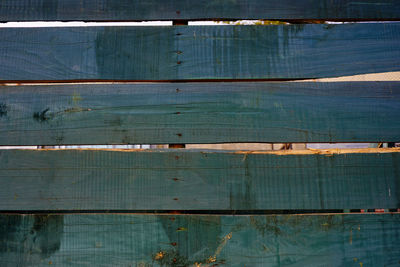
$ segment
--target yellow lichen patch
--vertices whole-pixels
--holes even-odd
[[[157,253],[154,257],[155,260],[160,260],[164,258],[165,254],[165,252],[161,251]]]
[[[356,262],[359,260],[359,259],[355,257],[354,259],[353,257],[353,261]],[[363,263],[360,261],[359,263],[360,267],[363,267]]]
[[[213,256],[210,256],[207,261],[209,263],[211,263],[216,262],[217,258],[217,257],[220,253],[224,246],[226,245],[227,241],[231,239],[232,237],[232,232],[231,232],[224,237],[219,245],[216,250]]]
[[[216,262],[216,257],[214,257],[210,256],[207,260],[207,263],[212,263]]]

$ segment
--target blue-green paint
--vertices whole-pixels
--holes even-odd
[[[400,23],[368,23],[362,24],[325,25],[308,24],[267,26],[192,26],[158,27],[118,27],[34,28],[3,28],[0,32],[0,80],[6,81],[15,80],[167,80],[220,79],[295,79],[329,77],[400,70]]]
[[[199,83],[115,84],[53,85],[3,87],[0,91],[0,145],[49,145],[72,144],[157,144],[243,142],[274,142],[278,143],[297,142],[398,142],[400,135],[400,82],[352,82],[314,83],[246,82],[244,83]]]
[[[186,215],[122,215],[110,214],[76,215],[55,215],[58,226],[54,228],[49,224],[40,225],[43,230],[54,234],[46,236],[46,241],[41,248],[46,249],[46,245],[58,244],[57,250],[51,250],[44,258],[42,251],[24,246],[37,216],[0,215],[0,229],[12,234],[0,236],[0,248],[7,247],[7,252],[0,250],[0,265],[5,266],[89,266],[195,266],[211,266],[215,264],[223,266],[336,266],[398,266],[400,255],[399,249],[400,221],[399,214],[343,215],[315,215],[229,216],[207,215],[202,216]],[[184,227],[187,231],[176,231]]]
[[[400,208],[400,178],[397,167],[400,163],[400,155],[395,148],[392,153],[367,153],[283,155],[271,153],[253,154],[249,153],[185,150],[141,151],[61,150],[0,150],[0,210],[169,210],[316,210],[347,209]]]
[[[70,20],[79,21],[119,21],[134,20],[138,21],[147,20],[177,20],[182,19],[186,20],[211,19],[304,19],[333,20],[367,20],[400,19],[400,9],[397,0],[362,0],[358,1],[346,0],[283,0],[277,1],[249,0],[200,0],[196,1],[186,0],[175,1],[171,0],[149,0],[145,1],[135,0],[85,0],[2,0],[0,6],[0,20],[5,21],[28,21],[35,20],[66,21]]]

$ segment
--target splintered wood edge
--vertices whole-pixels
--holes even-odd
[[[372,148],[350,149],[311,149],[311,148],[303,150],[279,150],[273,151],[251,150],[238,150],[234,151],[224,150],[200,149],[120,149],[86,148],[64,149],[53,148],[39,149],[14,149],[19,151],[23,150],[40,152],[47,151],[83,151],[126,152],[156,152],[160,153],[173,152],[177,152],[190,153],[194,152],[201,153],[210,153],[233,154],[260,154],[283,155],[312,155],[317,154],[324,155],[347,154],[352,154],[395,153],[400,153],[400,147],[395,148]],[[1,151],[15,151],[8,149],[0,150]]]

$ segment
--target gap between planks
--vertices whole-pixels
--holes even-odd
[[[68,214],[97,215],[105,214],[114,215],[159,215],[182,216],[194,215],[203,216],[258,216],[256,215],[265,216],[275,216],[279,215],[298,216],[308,216],[331,215],[368,215],[391,214],[400,214],[400,209],[393,209],[396,211],[389,211],[386,208],[385,211],[368,211],[370,212],[356,211],[346,212],[343,210],[247,210],[204,210],[33,210],[26,210],[28,211],[20,210],[6,210],[4,211],[0,210],[0,215],[70,215]]]
[[[71,150],[84,151],[100,151],[131,152],[157,152],[161,153],[165,152],[178,151],[185,153],[195,152],[208,153],[241,154],[245,155],[250,154],[257,154],[286,155],[314,155],[312,154],[326,155],[328,156],[336,154],[357,154],[390,153],[400,153],[400,147],[395,147],[393,148],[377,148],[345,149],[338,148],[328,149],[316,149],[290,150],[276,150],[272,151],[254,150],[225,150],[203,149],[183,149],[179,148],[157,149],[121,149],[85,148],[68,148],[62,149],[56,148],[52,148],[34,149],[33,151],[43,152],[44,151],[67,151]],[[31,149],[15,149],[18,150],[33,150]]]
[[[23,80],[13,81],[0,81],[0,86],[41,85],[68,85],[91,84],[91,85],[98,84],[148,84],[171,83],[195,83],[218,82],[290,82],[336,82],[365,81],[372,82],[395,81],[400,81],[400,71],[394,71],[390,72],[372,73],[328,78],[319,78],[315,79],[311,78],[297,79],[210,79],[188,80],[164,80],[166,81],[158,80],[47,80],[27,81]]]
[[[310,78],[302,78],[280,79],[268,79],[270,78],[262,79],[218,79],[220,78],[212,79],[191,79],[169,80],[125,80],[91,79],[85,79],[77,80],[73,79],[69,80],[0,80],[0,86],[9,86],[32,85],[49,85],[56,84],[54,85],[71,84],[119,84],[152,83],[193,83],[226,82],[275,82],[310,81],[308,80],[316,81],[316,78],[308,77]]]

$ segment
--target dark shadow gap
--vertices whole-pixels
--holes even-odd
[[[44,84],[42,83],[51,84],[61,84],[59,83],[68,84],[75,83],[84,84],[103,83],[110,83],[114,84],[123,83],[191,83],[196,82],[196,83],[219,82],[278,82],[301,81],[314,79],[318,79],[310,77],[308,78],[303,78],[281,79],[192,79],[170,80],[124,80],[102,79],[96,79],[74,80],[0,80],[0,85],[10,85],[14,86],[34,84]]]
[[[225,22],[243,20],[252,20],[279,21],[279,22],[295,24],[319,24],[322,22],[344,22],[342,23],[351,22],[368,22],[372,23],[377,22],[399,22],[400,18],[359,18],[307,18],[295,19],[273,18],[254,18],[236,17],[228,18],[204,17],[202,18],[180,19],[178,21],[195,22],[203,21],[206,22],[216,22],[223,21]],[[126,23],[135,22],[133,23],[142,22],[144,23],[161,21],[162,22],[171,22],[177,19],[172,17],[167,19],[147,20],[134,20],[136,19],[128,20],[119,20],[101,19],[95,20],[87,19],[76,21],[78,20],[40,20],[40,22],[45,22],[50,23],[59,22],[66,23],[71,22],[94,23]],[[0,20],[0,23],[16,22],[21,23],[25,23],[38,22],[38,20],[16,20],[14,21]]]
[[[384,209],[384,212],[380,211],[383,209],[369,209],[361,210],[357,209],[345,210],[341,209],[313,210],[33,210],[0,210],[0,215],[13,214],[29,215],[30,214],[34,215],[53,214],[144,214],[142,215],[151,214],[182,215],[283,215],[287,214],[289,215],[312,214],[332,214],[377,213],[396,213],[400,212],[400,209],[393,208],[391,209]]]

